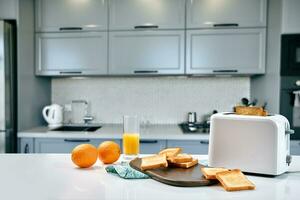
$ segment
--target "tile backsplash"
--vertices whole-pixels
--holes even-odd
[[[122,115],[138,115],[142,121],[159,124],[172,124],[184,121],[186,120],[188,112],[197,112],[199,121],[206,114],[211,112],[215,109],[219,111],[231,111],[233,106],[243,97],[250,97],[250,77],[230,77],[226,78],[220,77],[147,77],[140,78],[124,77],[102,77],[100,78],[52,78],[52,103],[57,103],[63,105],[70,104],[72,100],[87,100],[90,105],[91,115],[95,117],[94,122],[101,123],[122,123]]]

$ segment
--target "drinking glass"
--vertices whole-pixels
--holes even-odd
[[[123,119],[123,148],[124,158],[130,160],[137,157],[139,153],[140,133],[140,126],[139,121],[137,116],[124,116]]]

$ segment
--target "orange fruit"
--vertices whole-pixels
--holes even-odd
[[[90,144],[80,144],[73,149],[71,158],[74,164],[81,168],[86,168],[90,167],[95,164],[96,160],[97,162],[98,153],[97,148],[94,146]]]
[[[106,141],[102,143],[101,143],[98,148],[99,155],[99,159],[105,164],[109,164],[113,163],[118,160],[121,154],[121,151],[120,146],[116,143],[112,141]]]

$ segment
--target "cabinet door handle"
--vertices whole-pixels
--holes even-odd
[[[79,31],[84,29],[81,27],[60,27],[59,30],[62,31]]]
[[[82,72],[80,71],[60,71],[59,73],[63,75],[69,75],[82,74]]]
[[[222,23],[218,24],[213,24],[214,27],[237,27],[240,25],[237,23]]]
[[[290,134],[290,135],[295,133],[295,131],[291,129],[285,131],[286,134]]]
[[[203,144],[208,145],[209,143],[209,141],[202,140],[201,139],[200,144]]]
[[[137,74],[147,74],[154,73],[158,73],[158,71],[156,70],[135,70],[134,73]]]
[[[76,143],[83,143],[90,142],[90,139],[64,139],[65,142]]]
[[[213,70],[213,73],[236,73],[239,71],[237,70]]]
[[[139,26],[134,26],[135,29],[157,29],[160,27],[157,25],[137,25]]]
[[[24,148],[24,153],[27,154],[29,153],[29,145],[27,143]]]
[[[159,142],[156,140],[140,140],[140,143],[143,144],[154,144]]]

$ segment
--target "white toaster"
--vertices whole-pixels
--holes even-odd
[[[237,115],[233,113],[219,113],[211,116],[211,122],[209,146],[209,156],[208,165],[212,167],[223,167],[231,169],[239,168],[244,172],[268,175],[279,175],[287,171],[291,161],[290,150],[290,136],[294,131],[290,129],[290,125],[288,121],[284,116],[276,115],[261,117],[263,116],[253,116]]]

